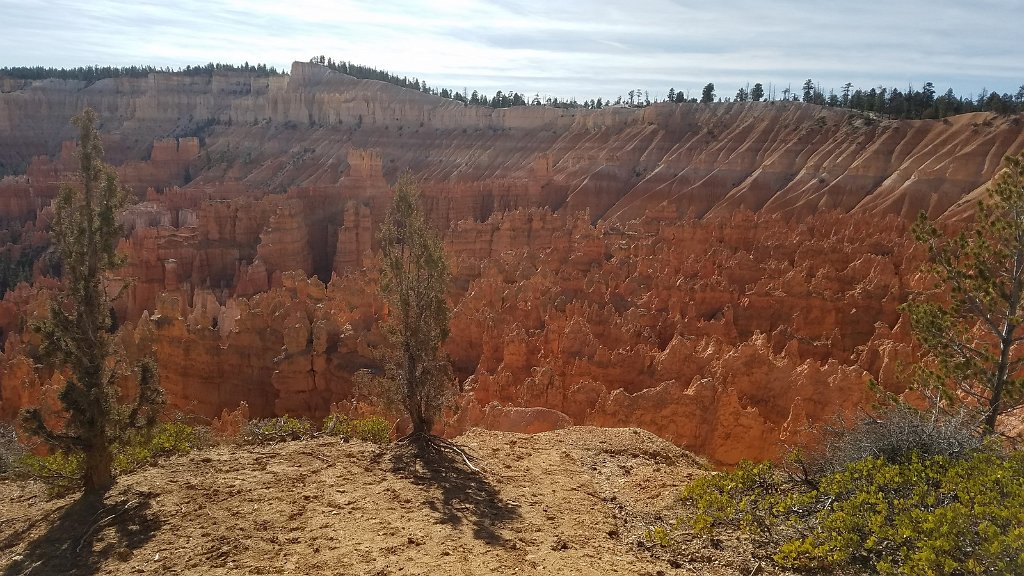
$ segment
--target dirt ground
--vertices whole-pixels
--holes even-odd
[[[405,444],[378,446],[327,438],[254,447],[224,446],[174,458],[122,478],[102,502],[73,498],[47,501],[40,485],[27,482],[0,482],[0,564],[2,575],[97,574],[357,574],[376,575],[450,574],[459,575],[498,574],[651,575],[674,574],[743,575],[772,573],[752,558],[757,552],[740,540],[724,544],[694,538],[669,551],[647,541],[646,529],[669,522],[680,514],[679,488],[702,469],[697,459],[641,429],[576,428],[534,435],[472,431],[456,440],[480,471],[474,471],[454,452]]]

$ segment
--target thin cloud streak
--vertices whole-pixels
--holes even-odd
[[[7,23],[0,41],[0,66],[31,65],[57,66],[148,64],[175,67],[208,62],[261,62],[287,69],[291,62],[321,54],[424,79],[434,86],[492,94],[498,89],[574,98],[615,97],[638,87],[662,98],[670,87],[696,94],[705,83],[714,82],[720,96],[731,96],[739,86],[757,82],[797,88],[809,77],[827,89],[851,82],[858,86],[917,87],[931,80],[941,92],[950,86],[959,94],[977,93],[983,88],[1014,94],[1024,81],[1016,50],[1018,7],[1012,0],[982,0],[971,3],[917,0],[824,5],[798,0],[733,0],[699,4],[680,0],[553,2],[549,0],[451,0],[443,2],[352,0],[295,0],[286,4],[264,0],[181,0],[173,4],[146,0],[40,1],[0,0],[0,21]]]

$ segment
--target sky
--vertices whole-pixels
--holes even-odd
[[[864,88],[921,86],[931,80],[940,93],[949,88],[964,96],[983,90],[1016,93],[1024,83],[1024,61],[1021,57],[1022,0],[861,0],[857,2],[813,2],[809,0],[590,0],[446,0],[442,2],[399,0],[180,0],[155,2],[148,0],[0,0],[0,66],[150,65],[174,68],[210,62],[265,64],[283,68],[320,54],[426,80],[431,86],[492,94],[497,90],[579,99],[624,97],[630,90],[648,90],[652,98],[663,98],[670,87],[698,98],[703,85],[713,82],[719,97],[734,96],[739,87],[757,83],[798,90],[807,78],[838,92],[847,81]]]

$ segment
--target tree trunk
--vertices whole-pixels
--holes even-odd
[[[1009,376],[1010,357],[1013,344],[1013,337],[1017,326],[1007,322],[1003,329],[1000,341],[1000,356],[995,377],[991,387],[991,394],[987,411],[984,420],[984,434],[994,434],[996,423],[1001,410],[1002,394]],[[1016,308],[1015,303],[1011,303],[1011,312],[1016,315]]]
[[[989,400],[989,405],[984,420],[984,428],[985,434],[994,434],[998,417],[1001,411],[1001,397],[1005,382],[1005,377],[997,381],[993,387],[991,396]]]
[[[417,380],[417,358],[407,340],[406,344],[406,376],[407,380],[406,403],[412,426],[412,430],[411,434],[414,436],[429,434],[428,423],[427,423],[422,404],[422,397],[423,392],[419,387],[420,383]]]
[[[412,428],[411,434],[415,436],[424,435],[429,435],[430,431],[426,421],[422,414],[422,410],[414,409],[410,412]]]
[[[103,493],[113,486],[114,480],[112,468],[113,460],[113,454],[107,442],[97,442],[85,452],[84,489],[85,493]]]

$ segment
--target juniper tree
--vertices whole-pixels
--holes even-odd
[[[938,298],[916,298],[904,305],[916,337],[932,360],[919,368],[918,376],[927,384],[939,386],[954,385],[958,393],[973,399],[982,408],[985,433],[994,432],[999,416],[1021,405],[1024,400],[1024,388],[1019,375],[1024,363],[1020,342],[1024,342],[1024,232],[1024,154],[1006,158],[1005,167],[991,188],[988,200],[979,202],[973,225],[953,238],[947,239],[923,213],[912,230],[917,240],[927,244],[930,258],[929,270],[936,279],[936,288],[946,296]]]
[[[137,365],[138,387],[134,401],[129,405],[119,405],[117,381],[124,370],[124,361],[116,345],[104,275],[122,264],[122,259],[115,251],[121,232],[116,215],[126,205],[127,195],[112,168],[103,163],[103,151],[96,125],[96,112],[87,108],[72,121],[81,130],[78,151],[79,170],[74,181],[62,184],[55,205],[52,238],[62,260],[62,286],[50,303],[48,317],[34,326],[41,336],[40,355],[54,368],[65,372],[67,380],[59,395],[64,411],[62,429],[56,430],[47,425],[39,408],[29,408],[22,412],[22,421],[27,432],[40,438],[55,449],[84,454],[83,484],[86,492],[103,492],[114,483],[112,443],[134,430],[152,427],[163,401],[155,364],[147,359]]]
[[[411,419],[412,429],[411,436],[429,435],[435,422],[454,393],[454,381],[450,365],[442,355],[441,347],[449,335],[450,310],[445,295],[448,286],[449,272],[442,243],[429,226],[421,208],[418,190],[410,174],[406,173],[397,181],[393,203],[379,234],[381,253],[380,289],[389,307],[385,330],[389,346],[385,356],[383,385],[387,396],[405,409]]]

